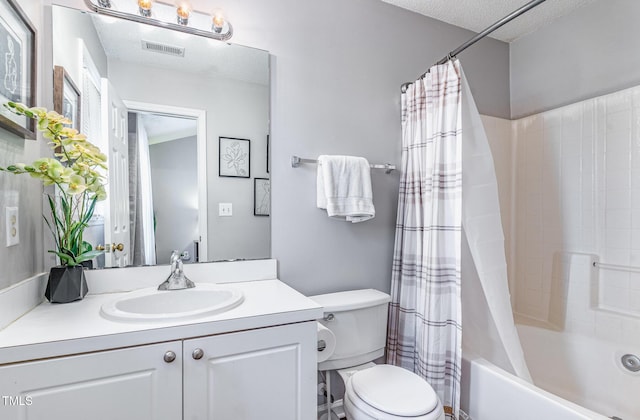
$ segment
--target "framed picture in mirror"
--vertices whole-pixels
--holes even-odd
[[[254,216],[270,216],[270,180],[265,178],[254,178]]]
[[[54,66],[54,110],[65,117],[72,121],[71,127],[80,131],[81,101],[80,91],[74,83],[65,69],[61,66]]]
[[[219,177],[231,177],[250,178],[250,140],[237,138],[223,137],[219,137]]]
[[[34,26],[19,6],[16,0],[0,0],[0,61],[0,103],[4,104],[9,101],[25,104],[28,107],[34,107],[36,98],[36,32]],[[34,119],[16,115],[2,107],[0,111],[0,127],[26,139],[36,139],[36,134]]]

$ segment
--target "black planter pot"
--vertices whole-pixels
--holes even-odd
[[[82,299],[87,294],[88,290],[83,266],[74,266],[72,267],[64,266],[51,267],[48,283],[45,292],[45,297],[52,303],[67,303]]]

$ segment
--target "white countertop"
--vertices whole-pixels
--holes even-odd
[[[11,363],[67,355],[204,336],[319,319],[323,315],[322,307],[285,284],[278,280],[259,280],[234,283],[233,287],[243,292],[244,300],[242,304],[226,312],[201,318],[196,320],[146,323],[116,322],[102,318],[99,313],[102,304],[119,297],[124,293],[89,294],[83,300],[66,304],[53,304],[44,302],[0,331],[0,364]]]

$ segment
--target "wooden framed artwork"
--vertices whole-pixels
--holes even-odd
[[[0,0],[0,103],[13,102],[21,103],[29,107],[34,107],[36,98],[36,30],[15,0]],[[0,127],[26,139],[36,139],[35,121],[29,117],[19,116],[2,107],[0,111]]]
[[[81,102],[80,92],[66,71],[62,66],[54,66],[54,110],[65,117],[72,121],[71,127],[80,130]]]
[[[231,177],[250,178],[250,140],[237,138],[223,137],[219,137],[219,177]]]
[[[254,178],[254,216],[270,216],[270,180],[265,178]]]

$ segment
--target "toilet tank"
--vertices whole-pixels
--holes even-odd
[[[388,304],[391,298],[388,294],[372,289],[363,289],[312,296],[310,298],[324,307],[324,319],[319,322],[332,331],[336,338],[336,344],[334,353],[329,359],[318,364],[318,370],[326,370],[341,369],[366,363],[383,356],[386,343]]]

